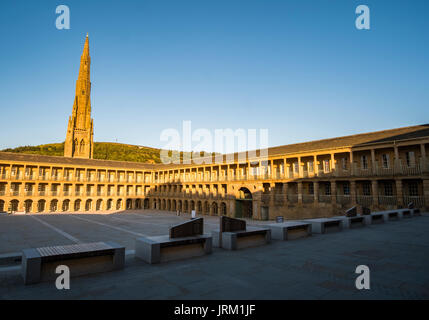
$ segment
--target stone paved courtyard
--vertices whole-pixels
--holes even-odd
[[[71,278],[71,290],[56,290],[54,283],[44,283],[28,286],[23,285],[19,266],[0,265],[0,299],[6,299],[429,299],[429,214],[417,217],[354,229],[292,241],[273,241],[270,245],[236,251],[230,251],[214,248],[211,255],[185,260],[156,265],[149,265],[134,258],[134,242],[137,237],[167,234],[169,226],[188,220],[189,214],[178,217],[172,213],[146,210],[142,211],[96,214],[43,214],[10,216],[0,215],[0,254],[18,252],[25,248],[111,240],[125,246],[127,251],[125,270],[75,278]],[[360,290],[355,289],[356,265],[368,265],[371,272],[371,290]],[[218,227],[218,217],[205,217],[205,233]],[[248,221],[248,225],[262,225],[268,222]]]

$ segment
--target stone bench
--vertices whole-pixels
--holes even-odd
[[[123,269],[125,262],[125,248],[113,242],[97,242],[95,243],[90,243],[70,245],[24,249],[22,252],[22,275],[25,284],[32,284],[44,281],[53,281],[60,275],[55,273],[57,266],[62,265],[68,266],[70,271],[70,277],[74,277],[89,274]]]
[[[336,218],[315,218],[317,219],[312,219],[300,220],[303,222],[310,223],[312,227],[312,233],[324,233],[337,232],[342,230],[342,219]]]
[[[399,212],[400,216],[400,218],[411,218],[413,215],[413,210],[415,209],[398,209],[400,210],[396,210]]]
[[[397,211],[388,211],[384,213],[384,218],[385,222],[392,221],[396,221],[402,218],[402,215]]]
[[[286,221],[288,222],[270,224],[266,226],[271,229],[271,235],[272,239],[279,240],[292,240],[306,237],[311,236],[312,231],[312,227],[310,223],[308,223],[297,221]]]
[[[385,216],[384,218],[385,213],[383,212],[372,212],[371,214],[363,216],[365,217],[365,221],[367,225],[373,224],[377,224],[384,223],[385,221]]]
[[[196,218],[172,227],[170,229],[169,235],[149,237],[144,237],[136,239],[135,256],[148,263],[152,264],[178,260],[210,254],[212,251],[212,236],[203,234],[203,218]]]
[[[421,210],[417,208],[413,209],[411,209],[413,217],[414,216],[421,216]]]
[[[365,216],[357,215],[355,216],[337,216],[332,218],[340,219],[341,220],[342,228],[344,229],[348,229],[366,226]]]
[[[246,227],[246,222],[243,220],[221,216],[220,219],[220,229],[212,231],[213,241],[215,247],[220,247],[229,250],[234,250],[263,245],[270,243],[271,239],[271,230],[267,228],[253,227]]]

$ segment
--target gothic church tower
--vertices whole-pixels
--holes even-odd
[[[87,34],[81,59],[78,79],[76,83],[76,90],[72,113],[72,114],[69,118],[64,150],[64,157],[88,158],[93,159],[93,119],[91,119],[91,112],[90,93],[91,89],[90,74],[90,66],[89,43],[88,34]]]

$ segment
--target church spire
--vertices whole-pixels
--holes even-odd
[[[89,51],[89,39],[87,34],[81,58],[78,79],[76,82],[76,90],[72,113],[69,120],[64,150],[64,156],[68,157],[91,158],[93,157],[93,121],[91,118],[91,110],[90,93],[91,89],[90,74],[90,63],[91,61]]]

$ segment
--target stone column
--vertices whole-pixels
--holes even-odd
[[[314,175],[317,176],[318,176],[319,168],[318,164],[317,155],[314,155],[313,167],[314,171]]]
[[[336,193],[337,195],[336,186],[336,181],[334,180],[332,181],[331,182],[331,201],[332,205],[336,205]]]
[[[270,196],[269,207],[272,208],[275,206],[275,183],[270,183]]]
[[[331,173],[332,171],[334,175],[337,175],[336,169],[336,165],[335,154],[333,153],[331,153]],[[331,184],[332,186],[332,183]]]
[[[288,191],[288,183],[283,183],[282,187],[283,205],[287,205],[288,203],[287,195]]]
[[[399,151],[397,146],[395,144],[394,149],[394,171],[397,172],[402,173],[402,168],[400,162],[399,155]]]
[[[314,181],[313,183],[314,195],[314,202],[315,206],[318,206],[319,200],[318,201],[319,197],[318,199],[319,191],[319,183],[318,181]]]
[[[300,180],[297,185],[298,185],[298,204],[301,205],[302,205],[303,201],[303,184]]]
[[[375,153],[375,149],[371,149],[371,161],[372,173],[375,174],[376,174],[376,164]]]
[[[354,174],[354,165],[353,152],[351,149],[350,154],[350,175],[353,176]]]
[[[398,207],[402,206],[406,206],[408,204],[404,204],[403,198],[403,194],[402,181],[401,179],[397,179],[395,180],[396,186],[396,191],[397,201],[397,205]]]
[[[304,170],[303,163],[301,161],[301,157],[298,157],[298,173],[300,178],[303,178],[304,177],[303,168]]]
[[[428,210],[429,210],[429,179],[423,179],[423,193],[425,204],[425,209]]]
[[[421,153],[421,172],[425,173],[426,172],[428,171],[427,161],[426,154],[425,144],[424,143],[420,145]]]
[[[378,189],[378,182],[377,180],[373,180],[371,181],[372,185],[372,192],[373,202],[372,202],[374,206],[378,206],[379,205],[379,201],[378,194],[379,194]]]
[[[350,190],[351,200],[351,204],[352,206],[356,206],[357,204],[356,186],[356,182],[354,181],[350,181]]]

